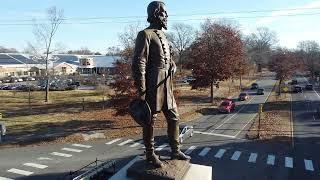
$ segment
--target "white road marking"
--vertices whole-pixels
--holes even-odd
[[[0,177],[0,180],[14,180],[9,178],[4,177]]]
[[[235,151],[231,158],[231,160],[238,160],[241,154],[241,152],[239,151]]]
[[[316,121],[314,114],[313,116],[313,120]]]
[[[164,144],[160,146],[155,149],[155,151],[159,151],[168,146],[168,144]]]
[[[7,170],[9,172],[22,175],[27,176],[31,175],[32,173],[33,175],[33,172],[22,170],[14,168]]]
[[[67,151],[74,152],[78,152],[78,153],[83,151],[84,150],[70,148],[62,148],[62,150]]]
[[[249,118],[251,119],[241,128],[242,129],[238,131],[240,132],[238,132],[233,136],[236,137],[237,137],[249,123],[256,117],[256,114],[255,114],[251,117],[253,118]]]
[[[205,156],[211,149],[212,148],[206,147],[197,155],[201,156]]]
[[[192,153],[194,149],[196,149],[197,146],[190,146],[185,152],[185,154],[191,154]]]
[[[230,120],[236,115],[244,108],[248,106],[242,106],[239,110],[230,117],[227,119],[221,124],[217,127],[212,130],[211,133],[213,132],[222,126]],[[251,100],[244,104],[246,105],[250,103],[254,98],[251,99]]]
[[[104,144],[110,145],[116,142],[121,140],[123,138],[119,138],[112,140]]]
[[[289,157],[285,157],[285,167],[292,168],[293,168],[293,158]]]
[[[215,155],[214,157],[217,158],[221,158],[223,156],[226,151],[225,149],[220,149]]]
[[[77,144],[72,144],[72,146],[81,147],[86,148],[90,148],[93,147],[89,145]]]
[[[40,160],[54,160],[52,158],[44,157],[40,157],[36,159]]]
[[[248,162],[252,163],[256,163],[257,155],[257,153],[251,153],[249,157],[249,158]]]
[[[313,165],[312,160],[310,160],[304,159],[305,167],[305,169],[310,171],[314,171],[314,169]]]
[[[131,139],[129,139],[123,142],[118,144],[120,146],[122,146],[128,143],[134,141]]]
[[[204,132],[198,131],[194,131],[194,133],[202,134],[209,135],[218,136],[230,138],[235,138],[235,136],[228,135],[215,133]]]
[[[48,167],[47,165],[38,164],[34,163],[26,163],[22,165],[32,167],[40,169],[44,169]]]
[[[275,156],[273,155],[268,155],[267,162],[268,165],[274,165],[275,163]]]
[[[143,140],[141,140],[129,146],[130,147],[134,147],[138,146],[143,145],[142,142],[143,144]]]
[[[248,124],[256,117],[257,113],[256,113],[251,117],[253,118],[249,118],[251,119],[241,128],[241,130],[234,135],[235,138],[239,135]],[[270,91],[266,99],[265,98],[263,103],[265,103],[268,99],[271,94],[272,91]]]
[[[51,152],[53,153],[49,153],[52,155],[64,157],[72,157],[72,155],[70,154],[61,153],[57,152]]]
[[[293,108],[292,101],[292,97],[290,94],[290,117],[291,131],[291,143],[293,148],[294,146],[294,136],[293,129],[294,131],[293,124],[294,126],[293,121],[293,115],[292,106]]]

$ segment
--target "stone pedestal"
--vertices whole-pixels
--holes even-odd
[[[212,167],[202,165],[192,164],[187,161],[182,161],[176,160],[172,161],[168,160],[161,160],[165,163],[165,167],[163,169],[159,168],[154,168],[149,165],[145,163],[145,157],[137,156],[133,159],[126,165],[122,168],[113,176],[108,180],[141,180],[145,179],[152,180],[166,180],[170,179],[183,180],[212,180]]]
[[[138,180],[151,180],[149,179],[156,180],[182,180],[185,174],[186,174],[190,167],[190,165],[189,161],[175,160],[171,160],[168,158],[164,158],[166,159],[161,159],[164,165],[164,167],[160,168],[155,168],[149,163],[144,159],[140,160],[136,162],[130,167],[128,168],[127,172],[127,176]]]

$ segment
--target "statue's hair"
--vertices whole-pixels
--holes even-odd
[[[149,23],[153,23],[156,19],[155,15],[158,11],[159,13],[160,7],[161,4],[165,5],[165,3],[161,1],[153,1],[148,5],[147,10],[148,17],[147,20]]]

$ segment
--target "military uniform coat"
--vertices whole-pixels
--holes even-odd
[[[136,44],[134,54],[132,65],[132,70],[134,82],[140,96],[144,96],[149,105],[151,110],[153,113],[158,112],[164,109],[173,109],[177,107],[173,94],[172,77],[176,67],[175,62],[171,59],[171,55],[169,43],[163,31],[154,29],[147,29],[139,32],[136,40]]]

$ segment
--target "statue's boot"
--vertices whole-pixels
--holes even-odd
[[[146,158],[148,162],[152,164],[155,168],[160,168],[164,166],[163,163],[162,163],[154,152],[146,152]]]
[[[174,118],[172,118],[166,122],[168,122],[168,129],[167,134],[168,132],[169,141],[171,148],[171,159],[186,160],[190,160],[191,158],[190,156],[186,155],[182,152],[181,153],[179,142],[179,121]]]
[[[144,143],[146,150],[146,160],[150,163],[156,168],[163,167],[163,163],[162,163],[154,152],[154,123],[157,116],[155,113],[152,117],[151,123],[149,125],[145,125],[143,128],[143,137]]]

